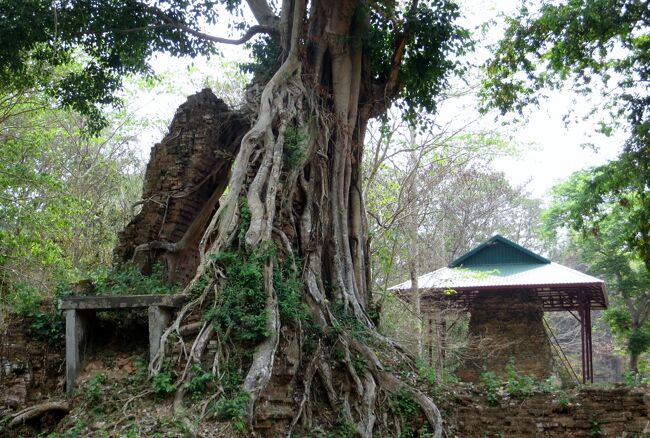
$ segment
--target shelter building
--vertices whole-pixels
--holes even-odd
[[[458,258],[445,267],[419,277],[418,286],[423,313],[439,304],[452,302],[470,312],[469,336],[481,342],[470,343],[468,357],[459,372],[459,378],[468,381],[477,381],[485,368],[502,375],[506,364],[512,359],[518,371],[541,378],[547,378],[552,372],[552,346],[543,317],[543,312],[567,311],[580,323],[581,340],[582,382],[593,382],[592,326],[591,310],[607,309],[608,301],[604,281],[553,262],[499,235],[495,236]],[[391,288],[400,298],[410,301],[414,293],[408,280]]]

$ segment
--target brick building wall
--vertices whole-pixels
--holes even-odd
[[[540,300],[537,296],[517,291],[500,291],[496,292],[481,292],[473,301],[469,326],[469,345],[467,358],[459,371],[460,380],[471,382],[479,381],[482,373],[486,370],[494,371],[499,377],[505,377],[505,366],[512,360],[517,371],[541,379],[549,377],[552,372],[552,356],[551,347],[543,323],[543,313]]]

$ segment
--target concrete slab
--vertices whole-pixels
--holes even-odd
[[[78,309],[83,309],[102,310],[144,308],[151,306],[170,307],[174,308],[179,307],[184,302],[184,297],[180,295],[117,295],[113,296],[72,296],[59,298],[59,310]]]

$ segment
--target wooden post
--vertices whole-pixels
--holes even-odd
[[[433,320],[432,316],[429,315],[428,320],[428,362],[430,367],[433,367],[434,363],[433,362]]]
[[[442,380],[444,372],[445,361],[446,355],[446,322],[444,316],[440,315],[437,326],[437,362],[438,372]]]

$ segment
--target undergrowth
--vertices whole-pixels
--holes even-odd
[[[133,262],[126,262],[115,266],[106,274],[97,275],[92,279],[93,287],[92,292],[98,295],[138,295],[161,294],[172,294],[178,292],[179,288],[175,285],[170,284],[166,279],[166,275],[162,263],[156,263],[153,267],[150,275],[145,275],[141,273],[139,268]]]
[[[565,394],[555,382],[551,379],[540,381],[529,375],[523,375],[516,371],[514,362],[510,361],[505,367],[505,371],[507,380],[503,383],[493,371],[486,371],[481,374],[481,381],[486,391],[486,397],[489,404],[494,405],[499,404],[500,400],[505,397],[512,397],[520,399],[524,399],[535,393],[540,392],[548,394],[552,393],[560,395]]]
[[[133,363],[135,370],[120,377],[109,377],[109,373],[103,371],[95,373],[86,382],[81,382],[71,402],[72,410],[57,426],[55,430],[33,435],[39,438],[73,438],[89,436],[99,437],[156,438],[189,437],[193,435],[186,422],[195,422],[194,417],[184,417],[185,413],[173,416],[168,395],[175,389],[171,379],[170,366],[152,380],[147,379],[147,361],[143,358],[136,358]]]

